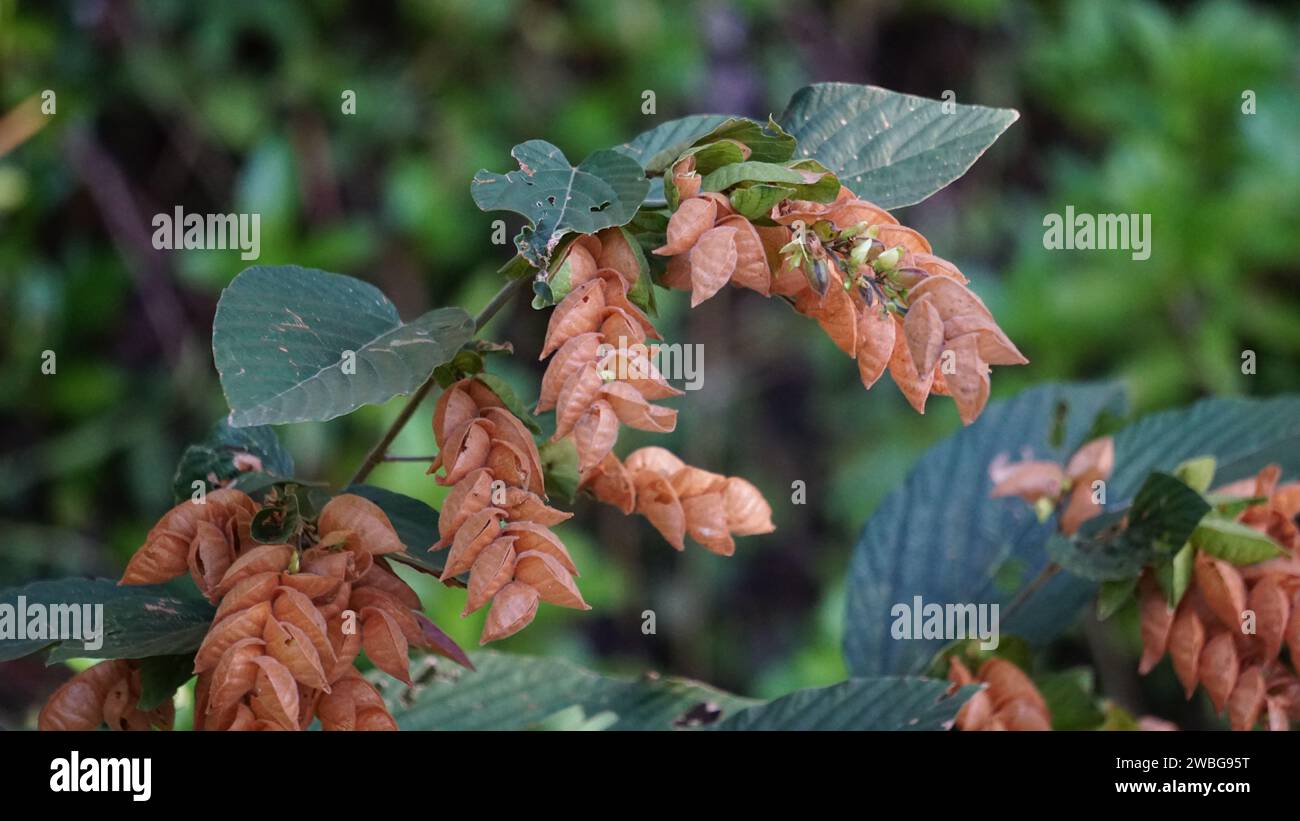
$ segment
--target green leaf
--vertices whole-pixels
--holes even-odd
[[[733,117],[722,123],[696,141],[697,146],[721,140],[733,140],[745,144],[750,150],[749,160],[768,163],[785,163],[795,156],[797,145],[796,139],[785,131],[776,121],[770,118],[766,124],[748,118]]]
[[[138,708],[146,711],[151,710],[163,703],[172,699],[177,689],[193,677],[194,653],[147,657],[140,660],[141,692]]]
[[[1097,604],[1097,619],[1103,621],[1107,619],[1132,599],[1137,582],[1137,576],[1127,578],[1103,582],[1099,590]]]
[[[1175,546],[1184,544],[1210,508],[1197,492],[1169,474],[1153,472],[1144,483],[1127,511],[1110,511],[1085,523],[1074,539],[1057,535],[1048,542],[1048,553],[1067,571],[1091,580],[1112,581],[1136,576],[1162,553],[1168,553]]]
[[[796,187],[762,183],[737,188],[730,193],[730,201],[733,208],[741,215],[752,221],[768,218],[773,207],[780,202],[795,195]]]
[[[1001,453],[1016,459],[1026,449],[1036,458],[1064,462],[1083,441],[1101,410],[1123,402],[1118,385],[1075,384],[1041,386],[990,404],[976,422],[925,452],[905,480],[872,512],[855,546],[849,572],[844,645],[845,661],[854,676],[921,673],[945,643],[943,639],[899,641],[891,636],[891,607],[920,595],[925,603],[1000,603],[1003,609],[1048,563],[1043,547],[1056,522],[1039,523],[1031,507],[1019,500],[991,500],[988,467]],[[1003,633],[1016,633],[1035,643],[1048,638],[1071,623],[1093,596],[1092,586],[1070,586],[1066,574],[1058,574],[1000,625]],[[1011,566],[1019,567],[1022,577],[1009,583],[1004,570]],[[1063,432],[1055,444],[1048,440],[1059,425]]]
[[[1222,519],[1208,518],[1198,525],[1190,537],[1190,542],[1194,547],[1211,555],[1238,565],[1247,565],[1285,555],[1286,551],[1264,534],[1238,522]]]
[[[439,665],[435,675],[422,676],[415,672],[416,686],[410,690],[388,680],[380,685],[399,727],[404,730],[521,730],[580,724],[615,730],[670,730],[702,726],[727,718],[731,713],[757,703],[692,681],[664,677],[629,679],[606,677],[557,659],[513,655],[482,650],[471,656],[477,672],[454,670],[449,680]]]
[[[1,612],[13,610],[15,631],[20,621],[26,630],[30,621],[18,610],[40,604],[47,635],[50,628],[49,619],[71,619],[71,607],[76,606],[79,616],[85,616],[84,605],[92,605],[91,618],[80,623],[79,630],[94,645],[93,628],[102,628],[102,645],[88,647],[83,640],[72,638],[62,640],[30,635],[0,641],[0,661],[8,661],[50,647],[49,663],[84,657],[100,659],[135,658],[191,652],[197,648],[206,634],[215,611],[212,605],[201,598],[188,578],[162,585],[121,586],[109,579],[68,578],[36,582],[0,592],[0,605],[7,605]],[[102,625],[95,613],[96,605],[102,605]]]
[[[725,166],[705,176],[701,184],[701,190],[722,192],[741,184],[775,184],[795,189],[796,198],[819,202],[832,202],[840,190],[840,184],[833,174],[817,164],[803,161],[796,167],[766,162],[746,161]]]
[[[403,325],[394,305],[376,287],[349,277],[296,266],[256,266],[243,271],[221,294],[213,326],[214,359],[231,412],[229,420],[234,427],[334,419],[367,404],[383,403],[394,396],[411,392],[440,364],[449,360],[473,335],[473,320],[460,308],[437,309]],[[352,362],[345,352],[355,354],[355,372],[350,374]]]
[[[1179,464],[1173,471],[1174,476],[1199,493],[1203,494],[1208,491],[1213,482],[1216,464],[1216,460],[1211,456],[1207,456],[1186,460]]]
[[[1095,696],[1095,683],[1092,670],[1087,666],[1040,676],[1035,683],[1047,704],[1052,720],[1052,730],[1096,730],[1105,720],[1105,715],[1098,706]]]
[[[733,140],[720,140],[716,142],[696,146],[684,152],[673,165],[688,157],[694,158],[694,172],[698,175],[703,176],[729,164],[742,162],[746,159],[744,146]],[[665,176],[664,181],[666,202],[671,209],[675,210],[680,203],[680,195],[673,179]]]
[[[1169,563],[1170,567],[1168,585],[1166,589],[1167,599],[1170,609],[1176,608],[1190,586],[1194,572],[1196,549],[1190,542],[1182,546]]]
[[[817,159],[859,196],[889,210],[918,203],[962,176],[1007,127],[1020,116],[1014,110],[948,103],[951,113],[945,113],[944,102],[889,91],[883,88],[842,83],[824,83],[806,87],[795,93],[779,122],[797,139],[799,156]]]
[[[566,437],[556,442],[546,442],[538,448],[544,475],[544,482],[547,495],[555,498],[566,505],[572,503],[575,499],[580,478],[578,456],[572,437]]]
[[[1207,494],[1205,497],[1207,501],[1214,509],[1214,515],[1230,519],[1234,519],[1248,508],[1268,502],[1268,497],[1237,497],[1220,494]]]
[[[709,114],[698,114],[668,121],[643,132],[631,141],[613,150],[633,159],[649,174],[662,174],[683,152],[702,138],[707,136],[716,128],[735,119],[729,115]]]
[[[638,277],[628,290],[628,297],[631,302],[653,316],[658,313],[654,289],[649,266],[645,253],[637,237],[625,227],[619,227],[638,264]]]
[[[647,194],[649,184],[638,161],[611,150],[594,151],[575,169],[558,148],[542,140],[533,140],[515,146],[512,152],[521,169],[501,176],[482,169],[474,178],[470,192],[481,211],[507,210],[524,215],[530,223],[515,241],[520,253],[537,268],[545,268],[559,241],[568,233],[591,233],[608,227],[622,225],[630,221]]]
[[[406,547],[406,553],[390,554],[391,558],[433,575],[440,575],[443,568],[443,559],[428,549],[439,540],[438,521],[439,513],[423,501],[386,489],[370,485],[350,485],[343,492],[362,496],[378,505],[388,517],[400,539]]]
[[[264,507],[253,515],[250,525],[250,536],[262,544],[286,544],[300,531],[303,523],[296,494],[287,494],[274,505]]]
[[[1131,495],[1152,470],[1170,471],[1183,461],[1202,456],[1213,456],[1216,461],[1216,482],[1223,484],[1253,476],[1266,465],[1277,463],[1285,476],[1300,475],[1300,397],[1292,395],[1268,399],[1214,398],[1200,401],[1190,407],[1148,415],[1115,434],[1116,466],[1108,485],[1109,498],[1121,500]]]
[[[292,457],[281,445],[272,427],[262,426],[234,428],[224,419],[217,423],[205,441],[185,448],[173,478],[173,494],[178,503],[192,497],[195,481],[204,482],[204,493],[213,491],[218,484],[243,489],[259,486],[264,487],[266,483],[291,478],[295,469]],[[237,456],[242,464],[242,468],[234,463]]]
[[[949,683],[940,680],[910,677],[882,677],[850,680],[826,687],[800,690],[767,703],[748,708],[715,726],[716,730],[950,730],[959,709],[979,688],[974,685],[965,686],[951,696],[947,694]]]

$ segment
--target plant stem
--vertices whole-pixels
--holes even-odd
[[[1038,590],[1054,577],[1062,568],[1056,562],[1049,562],[1038,575],[1025,586],[1008,606],[1002,618],[1007,619],[1017,610]]]
[[[407,456],[385,455],[382,461],[391,462],[432,462],[436,457],[436,455],[422,456]]]
[[[361,484],[376,466],[383,461],[391,444],[413,415],[416,409],[433,388],[436,380],[432,374],[412,393],[396,418],[370,452],[349,481],[349,485]],[[505,284],[479,313],[474,319],[474,328],[476,332],[481,330],[518,291],[532,279],[528,276],[522,276]]]

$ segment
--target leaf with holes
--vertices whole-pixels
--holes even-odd
[[[245,270],[222,292],[213,322],[213,356],[231,412],[229,422],[235,427],[333,419],[365,405],[381,403],[417,388],[437,366],[449,360],[473,336],[473,320],[460,308],[435,309],[404,325],[394,305],[376,287],[349,277],[296,266],[256,266]]]
[[[1020,115],[1014,110],[945,102],[889,91],[883,88],[842,83],[826,83],[807,86],[794,94],[779,123],[798,140],[798,156],[814,158],[834,172],[853,193],[888,210],[918,203],[962,176],[971,166]]]
[[[537,268],[545,268],[561,239],[568,233],[592,233],[611,226],[620,226],[631,220],[647,193],[650,184],[637,160],[612,150],[595,151],[576,167],[572,166],[558,147],[541,140],[532,140],[515,146],[511,153],[520,166],[520,170],[501,175],[482,170],[474,177],[471,190],[475,203],[483,211],[506,210],[524,215],[530,223],[515,240],[520,253]]]

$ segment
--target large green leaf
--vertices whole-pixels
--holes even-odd
[[[919,672],[942,641],[894,641],[890,636],[889,606],[920,594],[927,603],[1006,602],[1044,564],[1056,522],[1037,523],[1030,507],[1017,500],[988,500],[987,465],[998,452],[1016,455],[1028,447],[1036,458],[1063,461],[1081,442],[1098,410],[1117,399],[1113,390],[1095,386],[1048,386],[1031,389],[1007,401],[990,404],[979,421],[926,453],[901,488],[886,498],[864,527],[851,564],[845,642],[846,662],[855,675]],[[1211,456],[1217,461],[1216,484],[1249,477],[1268,464],[1278,463],[1287,477],[1300,475],[1300,397],[1289,396],[1263,400],[1233,398],[1204,400],[1189,408],[1149,415],[1115,433],[1116,469],[1107,484],[1107,515],[1128,507],[1153,471],[1171,472],[1188,459]],[[1066,627],[1095,590],[1095,584],[1070,574],[1058,574],[1004,621],[1002,631],[1042,642]],[[1070,408],[1060,437],[1054,436],[1053,405],[1065,400]]]
[[[1115,435],[1116,468],[1108,484],[1108,497],[1116,501],[1130,498],[1152,470],[1171,472],[1188,459],[1212,455],[1216,461],[1214,484],[1221,485],[1252,476],[1268,464],[1278,464],[1287,478],[1300,476],[1300,397],[1289,395],[1269,399],[1217,398],[1203,400],[1187,408],[1151,414],[1126,427]]]
[[[334,419],[366,404],[379,403],[416,389],[439,364],[449,360],[473,335],[473,320],[460,308],[437,309],[403,325],[394,305],[376,287],[349,277],[296,266],[256,266],[243,271],[220,296],[213,327],[213,356],[231,412],[230,423],[236,427]],[[355,369],[351,360],[346,351],[355,354]]]
[[[477,672],[453,670],[450,681],[439,665],[436,675],[417,676],[417,686],[410,690],[391,682],[381,685],[400,728],[408,730],[509,730],[583,726],[622,730],[664,730],[700,726],[727,718],[731,713],[757,703],[695,682],[677,678],[609,678],[556,659],[512,655],[482,650],[472,655]]]
[[[481,170],[473,179],[471,190],[475,203],[484,211],[507,210],[524,215],[530,223],[516,240],[520,253],[537,268],[545,268],[560,240],[569,232],[590,233],[629,222],[647,194],[650,184],[637,160],[612,150],[595,151],[576,167],[572,166],[560,149],[542,140],[532,140],[515,146],[511,152],[521,169],[503,175]]]
[[[779,123],[798,140],[798,156],[814,158],[833,171],[856,194],[888,210],[917,203],[959,178],[1019,115],[1015,110],[948,103],[919,97],[890,91],[882,88],[842,83],[822,83],[803,88],[793,96]]]
[[[0,592],[0,605],[8,605],[0,613],[0,625],[10,609],[17,611],[20,597],[24,606],[41,605],[48,618],[52,618],[55,606],[103,605],[102,646],[88,649],[80,639],[32,638],[8,638],[0,642],[0,661],[14,659],[51,647],[50,663],[83,656],[101,659],[142,657],[188,653],[197,648],[207,631],[215,611],[212,605],[201,598],[188,578],[162,585],[120,586],[112,580],[69,578],[37,582]],[[81,624],[83,634],[96,625],[92,614],[91,624]],[[15,619],[23,619],[22,614],[14,612]]]
[[[926,604],[1000,603],[1004,609],[1014,596],[1048,562],[1044,546],[1056,523],[1039,523],[1031,507],[1018,500],[992,500],[988,467],[1000,453],[1016,459],[1027,449],[1034,458],[1063,462],[1085,439],[1100,412],[1122,404],[1122,391],[1114,384],[1045,385],[989,405],[977,421],[926,452],[900,487],[888,495],[867,521],[855,547],[849,573],[844,648],[847,665],[854,676],[921,673],[944,640],[895,640],[891,634],[893,604],[911,603],[918,594]],[[1091,594],[1091,587],[1070,583],[1069,577],[1060,574],[1001,625],[1002,634],[1015,633],[1035,641],[1046,638],[1070,623]]]
[[[647,174],[658,174],[664,172],[680,154],[716,128],[734,119],[728,115],[708,114],[698,114],[668,121],[643,132],[631,141],[615,148],[614,150],[637,161]]]
[[[224,419],[215,425],[211,433],[203,442],[189,446],[183,453],[173,478],[173,492],[177,503],[191,497],[195,481],[204,481],[205,491],[210,492],[218,482],[228,487],[249,488],[279,479],[287,479],[293,477],[294,465],[291,455],[281,445],[272,426],[233,427]],[[236,465],[237,457],[242,464]]]
[[[979,688],[973,685],[964,687],[952,695],[947,694],[949,683],[933,679],[910,677],[882,677],[850,680],[826,687],[800,690],[767,703],[748,708],[713,726],[719,730],[949,730],[960,708]]]

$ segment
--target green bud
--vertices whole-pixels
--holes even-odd
[[[1052,499],[1045,497],[1040,497],[1034,504],[1034,510],[1039,522],[1046,522],[1054,512],[1055,504]]]
[[[850,261],[855,269],[859,268],[868,263],[868,256],[872,249],[872,241],[868,240],[854,245],[850,255]]]
[[[866,221],[862,221],[857,224],[844,229],[840,233],[840,239],[852,239],[864,233],[870,226]]]
[[[881,253],[873,262],[873,266],[876,271],[880,273],[885,273],[894,270],[902,259],[903,249],[900,247],[895,247]]]

